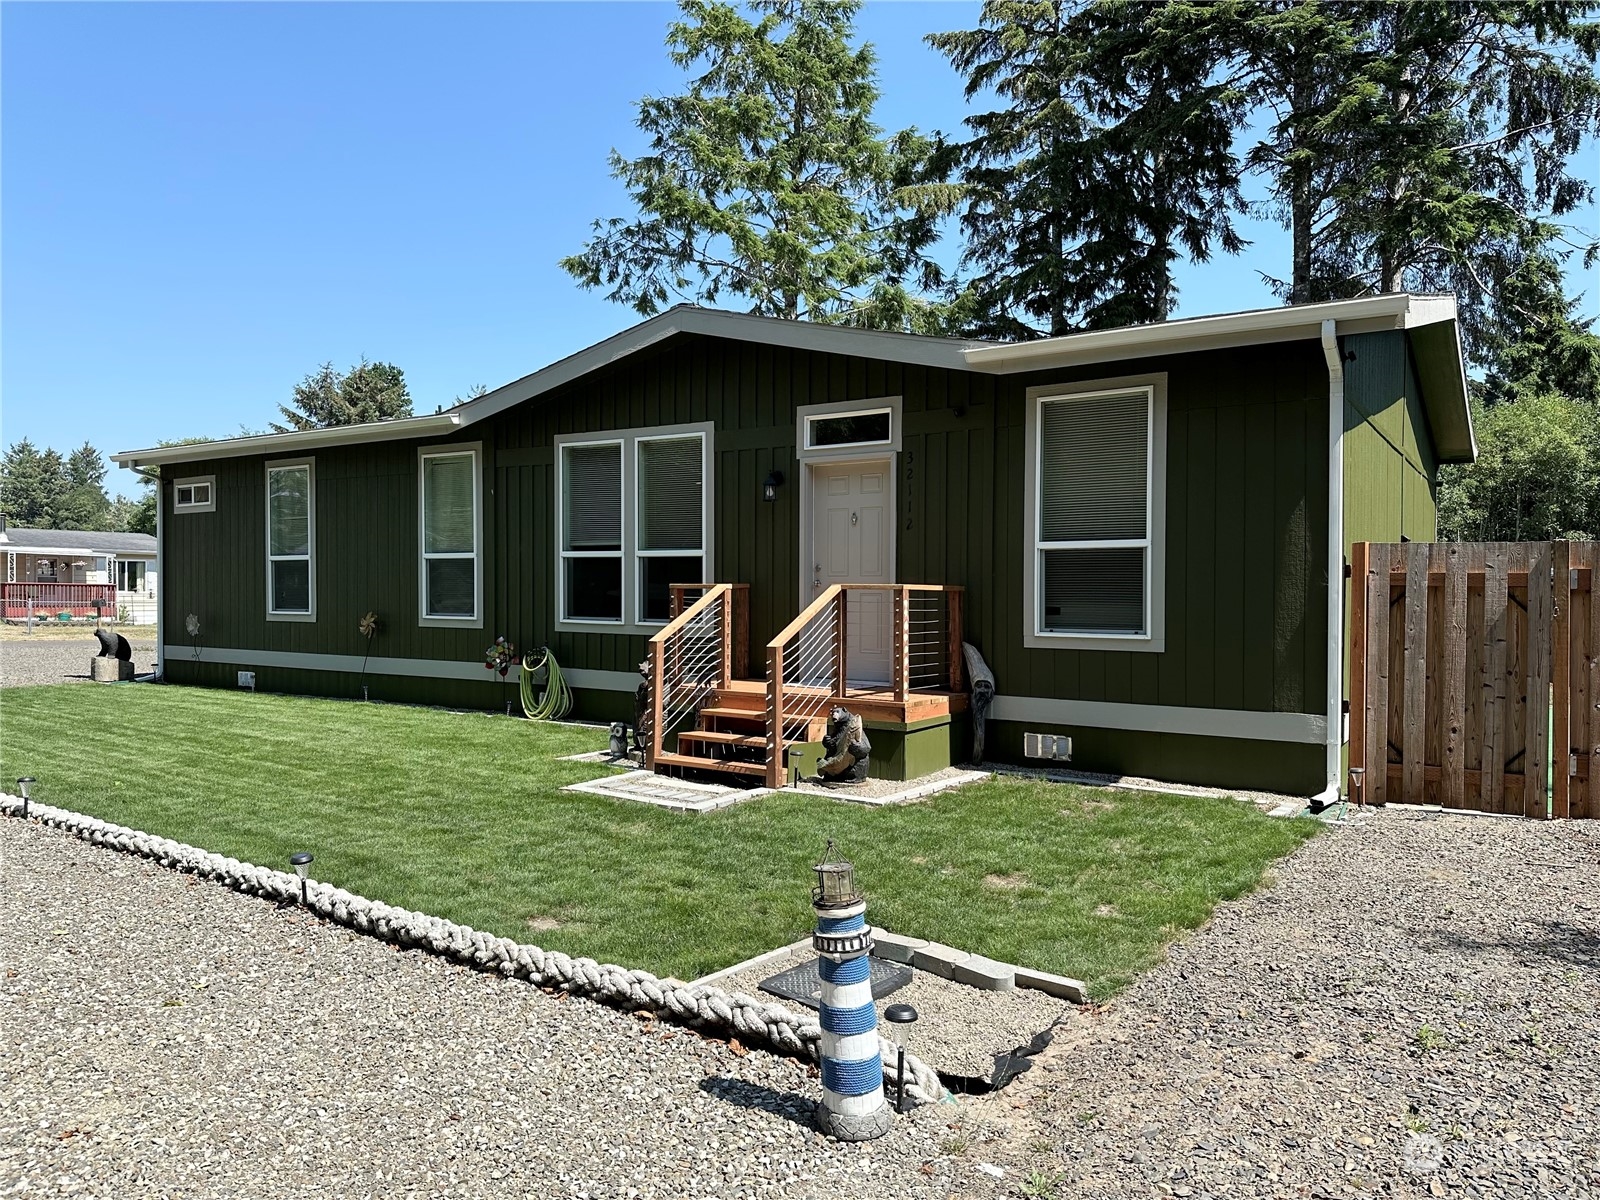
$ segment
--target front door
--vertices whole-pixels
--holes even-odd
[[[889,461],[816,464],[811,467],[813,578],[813,596],[833,584],[891,583],[892,476]],[[847,675],[850,683],[881,684],[891,679],[891,598],[888,590],[847,592]]]

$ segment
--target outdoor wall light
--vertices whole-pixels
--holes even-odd
[[[845,908],[861,902],[863,898],[856,884],[853,864],[837,858],[833,839],[828,839],[823,861],[816,864],[813,869],[817,878],[817,885],[813,890],[814,905],[823,908]]]
[[[770,503],[776,501],[777,489],[785,483],[784,473],[775,469],[770,471],[763,484],[763,500]]]
[[[22,815],[25,820],[29,816],[30,798],[29,790],[31,785],[37,781],[34,777],[21,777],[16,781],[23,804],[22,809]]]
[[[896,1112],[903,1113],[907,1111],[906,1098],[905,1065],[906,1044],[910,1033],[910,1026],[918,1020],[918,1013],[911,1004],[899,1003],[886,1007],[883,1016],[888,1025],[888,1036],[897,1048],[897,1075]]]
[[[307,879],[309,867],[314,860],[313,853],[305,851],[301,851],[291,855],[290,862],[300,880],[301,903],[303,907],[307,905]]]

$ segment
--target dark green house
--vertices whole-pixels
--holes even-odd
[[[972,729],[973,647],[994,677],[987,755],[1021,762],[1072,738],[1072,767],[1312,795],[1339,788],[1343,708],[1343,570],[1351,540],[1432,539],[1437,466],[1475,454],[1453,299],[1403,294],[1190,319],[1014,344],[935,339],[676,308],[486,395],[437,414],[377,424],[132,451],[113,456],[125,467],[160,467],[161,669],[169,682],[234,688],[245,670],[262,690],[357,697],[366,642],[357,623],[371,610],[382,622],[365,669],[372,699],[494,708],[505,700],[482,655],[496,635],[551,649],[575,691],[578,717],[632,720],[641,662],[660,672],[647,716],[658,769],[710,766],[780,782],[794,746],[814,743],[829,705],[841,698],[867,720],[876,772],[908,776],[966,758]]]

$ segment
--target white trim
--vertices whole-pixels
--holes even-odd
[[[1325,770],[1327,787],[1336,797],[1342,789],[1342,746],[1344,741],[1343,698],[1345,566],[1343,523],[1343,472],[1344,380],[1342,351],[1338,343],[1336,321],[1324,320],[1320,337],[1329,375],[1328,430],[1327,633],[1326,639],[1326,743]]]
[[[553,439],[554,459],[556,630],[562,632],[654,635],[668,622],[644,621],[641,610],[638,534],[638,443],[696,436],[702,440],[702,577],[711,578],[715,571],[715,424],[710,421],[558,435]],[[567,447],[618,444],[621,457],[621,551],[566,551],[566,514],[564,482],[565,451]],[[620,558],[621,611],[619,619],[572,618],[565,615],[565,562],[570,558]],[[689,552],[681,552],[680,557],[695,557]]]
[[[1026,392],[1024,487],[1024,574],[1023,643],[1029,649],[1062,650],[1108,650],[1160,653],[1165,647],[1166,486],[1167,466],[1167,372],[1031,387]],[[1146,481],[1147,536],[1142,539],[1116,539],[1062,543],[1041,543],[1038,539],[1042,493],[1040,470],[1040,421],[1043,403],[1123,394],[1143,390],[1147,400],[1146,445],[1147,464]],[[1042,627],[1042,578],[1039,569],[1040,554],[1049,549],[1109,549],[1145,548],[1145,629],[1139,633],[1045,631]]]
[[[1349,300],[1261,309],[1092,331],[1019,343],[976,345],[963,352],[967,367],[997,373],[1037,370],[1048,367],[1109,362],[1159,354],[1189,353],[1200,350],[1283,341],[1319,339],[1322,322],[1330,319],[1347,325],[1360,322],[1364,329],[1407,329],[1456,320],[1455,297],[1398,293]]]
[[[365,661],[368,674],[404,677],[465,680],[499,684],[501,680],[498,672],[486,670],[481,660],[466,662],[432,659],[375,657],[367,659],[352,655],[159,644],[162,655],[178,659],[228,665],[359,673]],[[641,679],[636,673],[578,669],[567,669],[563,675],[574,688],[634,693]],[[513,666],[506,679],[513,682],[520,678],[520,666]]]
[[[280,451],[305,451],[322,447],[400,439],[446,433],[462,424],[459,411],[447,413],[278,434],[267,434],[125,451],[109,456],[118,466],[133,467],[255,455]]]
[[[216,475],[205,475],[173,480],[172,505],[175,514],[192,514],[216,511]],[[208,499],[204,502],[180,503],[179,492],[183,487],[193,489],[202,486],[206,487]]]
[[[417,553],[418,577],[417,610],[419,627],[477,629],[483,628],[484,603],[483,467],[482,442],[436,444],[419,447],[417,453]],[[471,455],[473,491],[473,550],[471,554],[428,554],[426,550],[425,515],[425,463],[430,458],[457,457]],[[437,616],[428,614],[427,562],[430,557],[452,559],[471,558],[474,563],[473,613],[468,616],[451,615]]]
[[[903,399],[900,395],[797,406],[795,421],[795,442],[797,459],[802,463],[864,459],[881,459],[886,453],[896,454],[902,449]],[[809,444],[809,429],[811,421],[821,418],[868,414],[887,411],[890,416],[890,434],[888,440],[814,447]]]
[[[264,480],[265,562],[265,619],[270,622],[288,622],[315,623],[317,607],[316,530],[316,475],[314,459],[307,457],[267,461],[265,465]],[[271,484],[274,471],[305,469],[307,476],[307,554],[273,556],[271,542]],[[276,610],[273,606],[273,563],[277,561],[303,561],[308,564],[308,610]]]
[[[813,473],[815,469],[844,465],[868,466],[875,462],[885,463],[889,500],[888,583],[896,583],[898,576],[898,450],[885,454],[881,448],[870,454],[847,453],[836,455],[818,454],[800,463],[799,526],[797,541],[799,552],[799,607],[803,611],[819,594],[815,587],[816,552]]]
[[[1009,722],[1111,729],[1310,744],[1323,744],[1326,721],[1322,715],[1056,699],[1044,697],[996,695],[989,713],[990,719]]]

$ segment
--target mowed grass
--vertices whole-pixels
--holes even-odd
[[[296,849],[315,852],[314,875],[361,894],[551,948],[690,979],[800,937],[810,928],[810,869],[830,836],[856,864],[874,924],[1086,980],[1096,998],[1107,998],[1158,960],[1167,941],[1205,921],[1216,903],[1256,888],[1269,864],[1315,834],[1315,821],[1269,819],[1242,802],[1098,790],[1001,776],[903,807],[869,808],[810,795],[772,794],[709,815],[685,816],[560,788],[609,771],[558,757],[603,747],[600,730],[417,708],[161,686],[77,686],[9,689],[0,694],[0,780],[34,774],[38,799],[249,861],[283,867]]]

